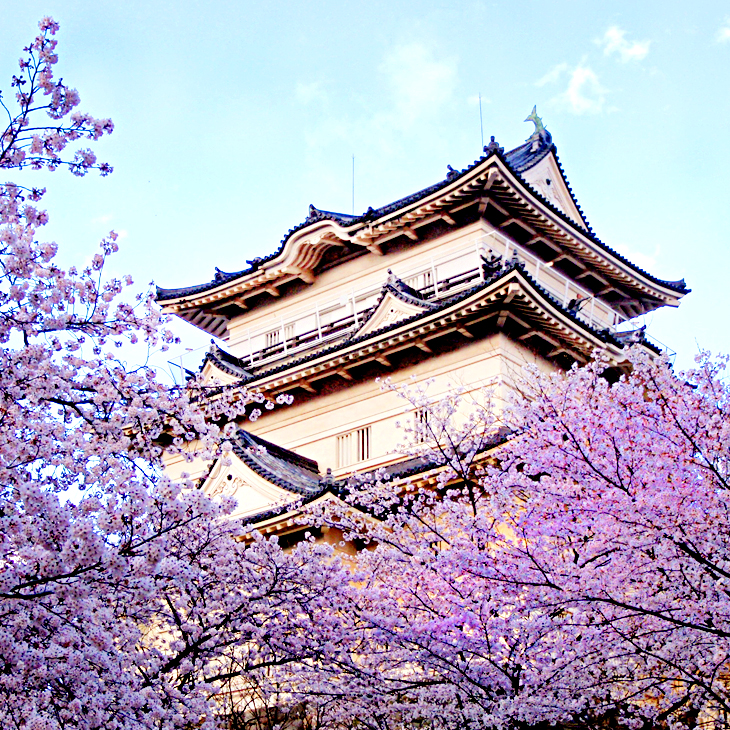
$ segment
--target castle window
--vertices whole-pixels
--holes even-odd
[[[265,335],[265,348],[268,350],[281,343],[282,329],[283,331],[284,339],[287,341],[292,339],[294,335],[294,324],[289,324],[281,328],[267,332]]]
[[[337,467],[340,468],[347,466],[369,459],[371,455],[371,427],[367,426],[337,437]]]

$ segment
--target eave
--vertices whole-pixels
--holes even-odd
[[[157,289],[157,300],[161,303],[164,312],[178,315],[202,329],[218,337],[225,331],[227,318],[217,312],[223,307],[236,306],[243,312],[248,308],[247,298],[262,291],[273,297],[279,297],[279,288],[295,279],[311,285],[315,278],[314,270],[328,249],[334,247],[342,247],[349,239],[349,234],[339,223],[329,220],[318,220],[293,234],[274,258],[237,275],[223,273],[219,283],[214,282],[184,289],[180,296],[174,296],[175,290]]]
[[[624,346],[605,331],[596,330],[568,311],[544,289],[534,282],[518,264],[491,279],[480,284],[440,304],[437,308],[417,314],[385,328],[359,337],[346,338],[322,350],[317,350],[259,372],[253,371],[252,377],[241,382],[248,387],[273,395],[300,388],[315,393],[318,381],[328,377],[337,377],[347,381],[355,379],[352,370],[368,362],[380,363],[387,369],[392,355],[408,348],[416,348],[428,355],[432,350],[431,341],[455,333],[466,340],[476,337],[483,331],[491,333],[510,327],[511,335],[529,347],[543,351],[546,357],[563,361],[565,366],[573,362],[587,362],[596,348],[605,351],[618,368],[625,362]]]
[[[307,496],[295,504],[281,504],[272,509],[247,517],[245,523],[248,530],[243,539],[252,539],[254,531],[267,535],[283,536],[289,534],[302,532],[307,529],[307,522],[304,518],[305,512],[315,513],[319,510],[327,509],[328,505],[336,504],[338,508],[367,520],[378,521],[370,509],[365,508],[345,498],[348,492],[348,479],[342,479],[323,485],[320,494]],[[374,472],[364,473],[361,477],[376,480],[386,474],[391,484],[395,486],[408,483],[418,488],[422,487],[433,488],[438,482],[438,476],[447,466],[424,456],[416,456],[395,462]],[[491,458],[499,447],[505,443],[509,436],[504,429],[498,429],[489,438],[477,458],[481,462]]]
[[[612,291],[625,296],[629,307],[625,314],[630,318],[664,305],[678,306],[680,298],[689,291],[682,282],[668,282],[657,279],[622,257],[545,199],[517,173],[509,165],[501,154],[495,152],[481,164],[467,171],[448,186],[433,193],[407,209],[396,211],[353,233],[353,239],[364,245],[382,245],[390,239],[401,235],[405,229],[418,239],[418,229],[446,215],[475,204],[479,204],[479,211],[483,216],[490,205],[501,212],[507,221],[501,225],[516,224],[530,235],[531,240],[521,245],[543,242],[553,253],[546,261],[572,258],[585,271],[593,271],[606,281],[604,296]],[[601,291],[595,295],[602,298]]]
[[[681,297],[689,291],[683,282],[670,282],[657,279],[633,264],[597,239],[588,228],[584,228],[545,199],[514,170],[499,149],[495,148],[468,168],[419,193],[359,217],[344,217],[312,209],[311,218],[288,234],[277,253],[254,264],[247,270],[230,274],[220,272],[221,281],[178,290],[158,289],[158,300],[166,313],[173,313],[218,337],[225,334],[227,317],[219,312],[232,306],[246,311],[249,297],[264,293],[274,297],[279,296],[281,287],[294,280],[312,283],[316,276],[315,269],[327,250],[335,246],[343,248],[343,254],[351,255],[353,249],[380,255],[390,239],[405,235],[415,241],[419,240],[419,229],[440,219],[455,226],[453,214],[467,207],[477,205],[482,216],[490,206],[503,213],[508,225],[514,223],[531,236],[524,245],[545,245],[551,252],[544,260],[573,260],[581,271],[595,273],[594,279],[606,285],[595,295],[601,299],[610,293],[619,301],[617,308],[631,318],[662,305],[677,306]],[[545,154],[555,155],[552,145]]]

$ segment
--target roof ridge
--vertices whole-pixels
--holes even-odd
[[[529,283],[563,313],[598,338],[622,348],[622,343],[605,328],[600,330],[588,324],[569,311],[558,299],[539,283],[534,280],[521,261],[513,261],[489,278],[471,287],[439,301],[433,309],[423,311],[360,336],[346,337],[324,348],[310,352],[302,356],[277,365],[255,374],[244,382],[254,382],[315,359],[320,356],[332,354],[344,347],[359,343],[399,327],[416,321],[421,317],[448,307],[496,283],[516,270],[520,272]]]
[[[458,171],[450,168],[445,178],[414,193],[375,209],[370,207],[362,215],[351,215],[321,210],[310,204],[308,217],[304,221],[289,229],[274,252],[264,257],[258,257],[248,261],[250,267],[234,272],[224,272],[217,268],[213,281],[189,287],[170,289],[156,286],[156,299],[162,302],[182,296],[193,296],[251,273],[281,254],[292,235],[316,221],[329,220],[350,227],[387,215],[421,199],[453,183],[468,174],[491,157],[496,157],[501,160],[516,179],[553,212],[580,234],[585,235],[607,253],[654,283],[684,294],[689,292],[683,279],[674,281],[661,279],[638,266],[599,239],[588,222],[574,194],[557,154],[557,148],[549,132],[545,129],[543,133],[531,135],[525,142],[507,152],[492,138],[489,144],[484,146],[482,155],[472,163]],[[548,200],[523,178],[522,173],[533,167],[552,151],[568,192],[584,224],[585,228]]]

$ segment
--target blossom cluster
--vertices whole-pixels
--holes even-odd
[[[239,387],[210,386],[193,377],[182,388],[165,385],[148,364],[129,368],[121,358],[126,343],[165,349],[173,339],[151,297],[123,298],[132,280],[104,277],[105,263],[118,250],[114,232],[105,238],[86,268],[63,270],[56,262],[56,245],[37,238],[48,216],[35,205],[44,192],[8,183],[0,187],[0,668],[0,726],[32,730],[218,727],[226,687],[243,687],[266,675],[267,667],[310,659],[319,632],[313,617],[323,615],[345,574],[328,549],[307,543],[285,554],[275,540],[242,540],[244,527],[229,519],[231,500],[212,501],[192,482],[173,483],[162,474],[162,450],[205,461],[225,455],[237,421],[253,401],[272,408],[273,404]],[[104,174],[112,170],[84,149],[66,161],[60,156],[68,143],[82,138],[94,140],[111,131],[112,123],[75,111],[79,94],[53,78],[58,24],[45,18],[13,81],[19,110],[0,138],[1,169],[68,167],[76,175],[97,167]],[[37,121],[45,110],[53,124]]]
[[[342,724],[372,720],[372,726],[413,725],[455,730],[462,727],[613,726],[632,728],[697,727],[721,722],[730,710],[730,520],[728,452],[730,444],[730,388],[727,381],[728,358],[701,357],[697,370],[677,376],[663,359],[631,352],[631,370],[618,379],[598,352],[593,363],[564,374],[529,369],[510,404],[492,413],[467,403],[462,393],[435,400],[420,388],[400,389],[413,412],[429,414],[414,421],[411,451],[422,458],[422,473],[406,484],[382,476],[352,481],[346,503],[312,511],[311,519],[342,531],[347,539],[370,545],[353,560],[356,579],[348,595],[350,630],[337,661],[338,673],[320,669],[319,681],[328,685],[329,714]]]
[[[62,156],[68,145],[79,140],[97,140],[113,131],[113,122],[109,119],[100,119],[76,110],[80,100],[78,92],[54,77],[53,68],[58,61],[56,33],[60,26],[50,18],[44,18],[39,24],[40,32],[29,46],[24,49],[24,55],[18,62],[20,72],[12,77],[11,86],[14,91],[14,104],[0,95],[0,106],[6,113],[9,121],[4,131],[0,132],[0,169],[15,169],[24,168],[54,170],[63,165],[77,176],[83,176],[91,169],[98,169],[103,176],[112,173],[112,168],[108,163],[98,162],[94,152],[87,148],[77,149],[70,158]],[[50,121],[39,120],[39,112],[45,112]]]

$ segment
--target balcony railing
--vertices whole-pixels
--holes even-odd
[[[483,257],[491,255],[506,263],[515,257],[523,264],[528,274],[566,308],[573,300],[582,304],[572,310],[576,317],[595,328],[617,333],[639,329],[636,320],[628,320],[602,300],[598,300],[591,292],[526,249],[497,231],[476,237],[442,256],[411,270],[396,271],[397,275],[429,301],[439,301],[474,285],[484,278]],[[245,366],[256,370],[298,357],[316,348],[320,349],[355,332],[374,307],[382,287],[380,283],[374,286],[351,292],[344,298],[305,310],[265,327],[246,330],[227,346],[229,351],[241,359]],[[646,339],[663,351],[673,354],[665,345],[644,335]]]

